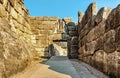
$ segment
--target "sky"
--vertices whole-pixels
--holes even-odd
[[[24,0],[24,4],[29,10],[30,15],[33,16],[58,16],[59,18],[70,17],[72,18],[74,22],[77,22],[78,20],[78,11],[82,11],[84,14],[86,10],[90,3],[95,2],[97,3],[98,10],[99,9],[103,7],[108,7],[113,8],[117,7],[118,4],[120,4],[120,0],[33,0],[35,1],[29,0]]]

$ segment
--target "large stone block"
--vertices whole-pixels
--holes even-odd
[[[1,3],[0,6],[0,17],[4,17],[7,16],[7,13],[3,5]]]
[[[97,13],[97,7],[96,3],[91,3],[88,7],[86,11],[84,17],[83,15],[82,24],[83,26],[87,24],[88,23],[90,19],[94,18],[93,15],[94,17]]]
[[[111,30],[105,34],[104,41],[104,51],[110,53],[110,52],[114,52],[116,50],[115,37],[116,32],[113,30]]]
[[[15,3],[15,7],[14,7],[16,11],[22,15],[23,12],[21,3],[17,2]]]
[[[17,19],[18,15],[15,9],[11,7],[11,11],[10,14],[13,18]]]
[[[68,30],[71,31],[76,31],[76,26],[68,26]]]
[[[104,8],[101,8],[97,14],[95,21],[97,25],[98,24],[102,21],[103,21],[107,19],[109,14],[110,14],[111,10],[112,9],[108,8],[102,7]]]
[[[10,3],[13,8],[15,5],[15,1],[17,0],[9,0]]]
[[[69,35],[72,36],[77,36],[78,35],[77,31],[69,31]]]
[[[106,73],[107,73],[109,69],[108,70],[107,63],[107,52],[106,54],[103,50],[100,50],[96,51],[97,52],[93,55],[92,60],[93,58],[93,66],[94,66],[100,70],[105,72]]]
[[[72,37],[71,41],[71,45],[78,45],[78,40],[77,35],[76,37]]]
[[[85,47],[86,53],[84,54],[90,55],[95,53],[96,49],[97,42],[95,41],[91,41],[93,42],[88,43],[87,42]]]
[[[49,17],[49,20],[52,21],[58,21],[58,17]]]
[[[115,39],[117,50],[119,53],[120,51],[120,27],[118,27],[116,31]]]
[[[117,8],[113,9],[109,15],[107,20],[106,21],[107,25],[106,23],[106,31],[110,31],[108,30],[113,29],[120,26],[120,5],[118,5]]]
[[[108,74],[111,75],[112,74],[116,76],[119,71],[118,68],[119,64],[118,63],[119,55],[118,57],[118,52],[114,52],[109,54],[108,53],[107,60]]]
[[[1,2],[3,5],[4,0],[0,0],[0,4]]]
[[[83,16],[83,14],[80,10],[78,13],[78,23],[81,23]]]

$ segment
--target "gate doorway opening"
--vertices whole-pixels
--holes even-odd
[[[67,47],[67,40],[54,40],[53,43],[53,48],[54,56],[68,56]]]

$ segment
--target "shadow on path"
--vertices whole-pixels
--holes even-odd
[[[49,66],[50,66],[49,69],[57,72],[65,74],[71,76],[71,78],[80,78],[78,74],[73,66],[69,60],[67,56],[52,56],[54,57],[50,57],[52,58],[45,63],[43,63]],[[62,77],[61,76],[61,78],[62,78]]]

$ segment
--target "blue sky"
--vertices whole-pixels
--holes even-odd
[[[33,0],[35,1],[31,0],[25,0],[24,5],[25,3],[25,5],[29,10],[30,15],[33,16],[58,16],[60,18],[68,17],[72,17],[74,19],[72,20],[77,22],[78,18],[77,13],[79,12],[77,11],[82,11],[84,13],[87,8],[88,7],[90,3],[95,2],[97,3],[98,9],[102,8],[100,7],[108,7],[115,8],[119,3],[120,5],[120,0]]]

